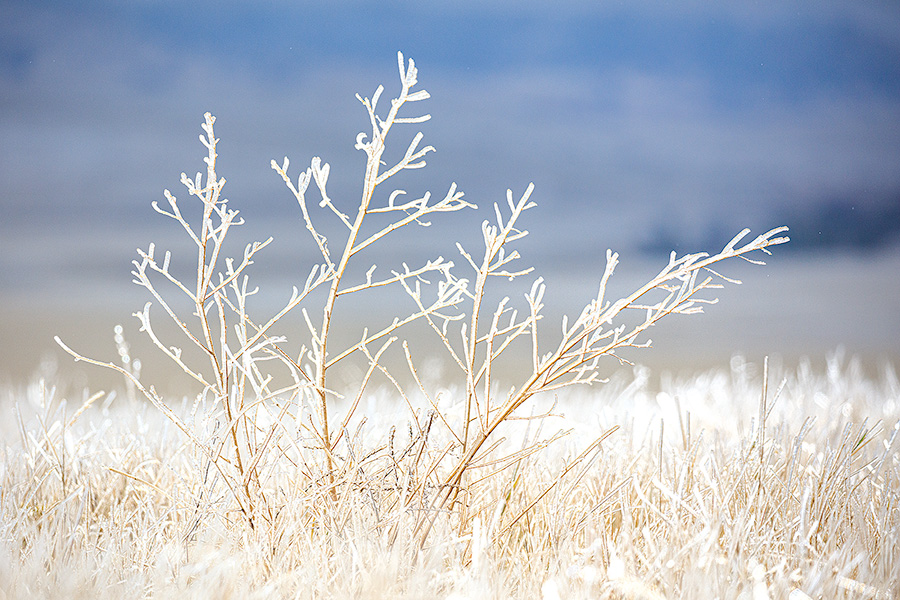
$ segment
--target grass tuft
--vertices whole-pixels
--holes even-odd
[[[384,88],[360,99],[372,129],[357,136],[355,147],[367,156],[359,202],[328,196],[329,164],[317,156],[297,175],[287,157],[271,165],[298,207],[313,256],[280,310],[256,315],[249,270],[273,240],[253,241],[231,256],[240,214],[224,196],[225,179],[219,175],[215,117],[207,113],[202,125],[205,171],[180,179],[194,207],[167,191],[154,210],[181,229],[196,249],[189,278],[180,259],[150,243],[133,263],[133,279],[151,298],[134,316],[157,349],[202,389],[191,402],[172,402],[143,377],[119,328],[115,330],[119,361],[93,359],[56,340],[73,358],[120,372],[127,382],[127,398],[116,402],[102,393],[84,396],[75,411],[43,383],[18,400],[18,440],[5,448],[2,507],[4,567],[0,567],[0,590],[13,597],[67,595],[217,597],[583,597],[699,597],[714,587],[721,598],[787,592],[826,596],[888,593],[896,563],[896,383],[879,383],[881,406],[868,397],[850,402],[840,373],[826,382],[845,420],[787,414],[822,382],[803,372],[771,392],[767,364],[760,382],[734,367],[729,378],[672,382],[651,399],[640,377],[622,390],[600,377],[605,362],[627,363],[620,351],[650,346],[647,330],[669,315],[699,313],[724,283],[741,283],[721,273],[723,262],[737,258],[760,264],[759,256],[788,241],[781,226],[748,240],[745,229],[716,253],[673,254],[655,277],[621,299],[606,297],[619,257],[609,249],[597,290],[576,317],[548,329],[543,320],[545,286],[516,251],[526,213],[534,208],[533,185],[497,204],[481,226],[483,249],[455,245],[459,265],[441,256],[411,257],[385,272],[365,259],[370,248],[413,227],[436,227],[442,214],[477,209],[452,182],[444,194],[410,199],[394,184],[405,171],[421,169],[432,149],[415,133],[396,163],[385,158],[389,137],[431,116],[409,110],[430,95],[419,88],[416,64],[398,54],[400,91],[387,107],[379,104]],[[338,309],[394,290],[396,315],[349,333]],[[431,357],[416,352],[421,335],[433,336],[450,372],[438,385],[421,372]],[[722,422],[699,423],[711,394],[717,394]],[[504,294],[524,278],[530,285],[519,301]],[[730,417],[749,404],[758,408],[748,423]],[[650,418],[626,402],[659,405]],[[846,413],[860,410],[871,419],[852,421]]]

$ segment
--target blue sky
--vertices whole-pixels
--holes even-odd
[[[332,165],[331,196],[351,206],[359,194],[362,154],[352,148],[357,133],[367,127],[366,115],[353,94],[371,95],[379,82],[397,92],[396,51],[416,59],[432,120],[418,127],[437,149],[426,168],[399,182],[410,191],[444,191],[452,180],[481,208],[535,182],[538,207],[525,248],[531,261],[550,270],[593,268],[607,248],[658,257],[673,246],[682,252],[716,249],[745,225],[757,230],[787,223],[793,229],[792,255],[819,256],[836,252],[896,254],[900,234],[900,5],[890,0],[614,2],[579,1],[341,2],[187,2],[170,0],[98,1],[77,2],[2,1],[0,28],[0,297],[50,298],[61,284],[73,286],[126,284],[134,247],[179,234],[148,207],[167,188],[180,195],[179,174],[203,169],[197,136],[204,111],[215,113],[226,194],[247,219],[247,237],[276,236],[270,252],[274,264],[287,265],[305,248],[298,207],[268,163],[287,155],[299,166],[316,154]],[[447,240],[426,231],[412,232],[400,249],[452,245],[450,237],[476,240],[482,213],[448,220]],[[395,258],[387,251],[372,260]]]

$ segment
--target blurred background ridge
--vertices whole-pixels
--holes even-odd
[[[178,176],[204,169],[198,136],[204,111],[216,114],[221,176],[227,178],[226,195],[249,223],[233,234],[243,242],[275,236],[253,271],[280,301],[314,258],[296,203],[268,162],[290,156],[294,175],[316,154],[332,165],[329,192],[336,202],[352,207],[358,197],[364,160],[352,143],[368,121],[354,94],[369,96],[381,82],[387,99],[397,92],[396,50],[417,61],[420,84],[433,98],[419,105],[433,120],[392,133],[397,153],[419,129],[436,149],[426,170],[404,175],[395,184],[413,193],[443,194],[453,180],[485,212],[450,215],[427,230],[411,231],[396,245],[373,248],[371,261],[388,270],[413,255],[455,257],[455,239],[476,248],[490,204],[535,182],[538,208],[525,215],[531,235],[520,245],[522,254],[549,282],[548,303],[558,302],[557,314],[574,312],[597,284],[606,247],[620,251],[621,290],[660,268],[669,252],[716,251],[745,225],[756,233],[783,224],[790,226],[791,245],[776,248],[767,268],[735,267],[746,285],[725,291],[706,316],[675,319],[652,333],[657,348],[640,356],[662,367],[724,364],[732,353],[823,356],[839,345],[874,362],[897,360],[900,350],[900,4],[879,1],[615,3],[563,0],[553,7],[537,2],[376,3],[108,1],[78,3],[7,1],[0,4],[0,367],[0,379],[29,379],[46,357],[70,364],[51,342],[56,332],[89,354],[114,356],[112,326],[123,321],[137,337],[130,313],[147,299],[129,280],[136,246],[181,247],[180,228],[149,209],[165,188],[187,200]]]

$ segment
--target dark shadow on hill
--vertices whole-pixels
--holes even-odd
[[[767,227],[786,225],[790,228],[790,243],[782,247],[779,251],[802,252],[839,251],[846,252],[877,252],[892,248],[900,248],[900,191],[888,198],[875,200],[871,198],[836,198],[803,207],[795,206],[771,213],[760,219],[758,224],[749,224],[753,229],[752,236],[760,233]],[[712,251],[722,248],[743,225],[730,226],[721,222],[707,224],[702,233],[691,240],[666,223],[657,224],[650,238],[640,244],[640,251],[647,255],[663,255],[675,250],[680,254],[701,250]]]
[[[896,194],[888,201],[878,201],[850,199],[833,199],[807,210],[795,209],[784,213],[780,220],[791,224],[791,250],[818,250],[823,249],[866,251],[876,251],[900,244],[900,194]]]

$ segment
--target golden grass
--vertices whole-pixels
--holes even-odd
[[[270,163],[296,200],[315,249],[289,298],[278,312],[258,317],[249,270],[273,239],[248,243],[240,256],[228,256],[241,217],[224,196],[212,114],[203,122],[206,175],[180,176],[194,208],[165,191],[167,207],[152,207],[183,230],[197,249],[193,281],[181,274],[182,263],[150,242],[134,262],[133,279],[151,298],[135,316],[154,347],[203,390],[190,402],[165,397],[142,376],[120,329],[115,330],[119,361],[92,359],[55,339],[73,358],[120,372],[128,386],[124,401],[99,393],[69,403],[42,384],[13,396],[2,471],[0,589],[6,597],[403,598],[657,598],[876,597],[891,593],[896,563],[897,380],[888,375],[875,386],[834,363],[823,380],[802,369],[776,391],[767,389],[769,378],[736,361],[730,372],[669,381],[653,396],[641,370],[628,385],[603,385],[602,373],[625,352],[648,346],[647,331],[665,317],[700,313],[723,283],[741,283],[718,270],[738,258],[754,263],[788,240],[780,226],[747,241],[745,228],[716,253],[672,254],[656,276],[619,300],[606,297],[619,255],[609,249],[596,293],[558,329],[543,319],[544,280],[534,275],[528,290],[501,284],[532,275],[513,246],[526,235],[519,218],[534,207],[531,184],[517,200],[511,189],[481,226],[483,253],[455,244],[462,263],[415,256],[384,273],[365,258],[368,248],[407,227],[428,226],[443,213],[475,209],[453,183],[444,197],[404,200],[393,176],[423,167],[429,151],[418,132],[393,167],[383,159],[389,132],[430,119],[407,106],[427,99],[414,63],[397,54],[401,90],[388,109],[377,107],[384,88],[361,100],[372,130],[358,135],[355,147],[367,156],[359,205],[328,196],[329,165],[316,156],[299,175],[289,175],[289,159]],[[342,316],[391,289],[402,292],[392,319],[370,315],[363,330],[348,332]],[[442,383],[424,371],[435,357],[421,350],[423,331],[438,343],[449,377]],[[340,229],[326,236],[307,194],[313,182],[321,198],[317,205]],[[284,319],[291,311],[306,324],[299,330]]]
[[[739,281],[720,273],[723,263],[741,259],[756,264],[776,246],[787,243],[786,227],[775,227],[746,242],[750,229],[743,229],[717,253],[672,254],[656,276],[618,300],[609,299],[607,289],[619,260],[610,249],[595,292],[573,319],[563,316],[559,336],[548,332],[543,312],[545,287],[542,277],[531,279],[530,292],[507,283],[533,274],[514,246],[529,233],[519,224],[524,213],[534,208],[532,183],[518,199],[508,189],[506,206],[494,202],[494,218],[482,221],[483,254],[455,243],[462,265],[437,256],[400,261],[386,274],[365,257],[371,247],[411,227],[429,227],[440,214],[475,209],[453,182],[441,200],[426,194],[408,201],[394,178],[404,171],[421,169],[433,146],[420,147],[422,132],[415,134],[399,162],[384,161],[388,140],[398,128],[431,119],[408,106],[429,99],[428,91],[419,89],[415,62],[396,55],[401,90],[385,112],[380,85],[370,97],[357,96],[369,117],[371,132],[357,134],[355,147],[367,156],[359,205],[328,196],[329,165],[316,156],[299,175],[289,175],[290,159],[270,163],[295,199],[316,251],[299,259],[310,269],[296,284],[280,311],[260,317],[254,299],[259,289],[250,284],[250,268],[273,239],[247,243],[241,256],[228,256],[235,239],[228,234],[244,222],[223,191],[226,181],[219,173],[215,117],[206,112],[200,140],[206,151],[206,174],[181,175],[188,202],[165,190],[166,209],[154,202],[153,209],[180,227],[196,248],[192,282],[171,253],[150,243],[133,262],[132,280],[152,298],[135,315],[141,330],[172,366],[202,388],[189,415],[180,414],[141,373],[120,328],[115,331],[119,361],[93,359],[54,338],[73,358],[122,373],[132,399],[140,393],[186,437],[204,462],[199,467],[230,492],[216,500],[221,511],[240,515],[248,533],[279,531],[292,506],[277,491],[301,486],[318,505],[345,511],[363,489],[371,498],[373,515],[391,545],[404,527],[411,527],[419,548],[430,547],[443,527],[465,539],[491,506],[492,479],[543,450],[550,441],[530,440],[504,454],[503,433],[541,396],[601,382],[600,365],[610,358],[625,362],[619,352],[648,346],[647,331],[668,316],[696,314],[717,301],[709,292]],[[394,435],[373,451],[360,444],[358,407],[377,380],[389,381],[396,393],[389,403],[407,406],[407,418],[395,414],[393,423],[408,421],[409,439],[396,449]],[[415,349],[425,336],[437,342],[458,393],[446,395],[461,402],[442,403],[429,378],[419,375],[423,360],[435,360],[430,353]],[[397,310],[388,318],[367,312],[360,331],[345,322],[354,297],[359,308],[379,301]],[[317,207],[344,226],[326,235],[307,195],[313,182],[321,198]],[[610,430],[600,435],[563,470],[563,475],[586,464]],[[307,480],[284,479],[285,465],[298,469]],[[519,512],[505,530],[510,530],[534,508],[534,501]],[[300,330],[285,320],[292,311],[304,320]],[[384,290],[402,291],[402,302],[381,297]],[[503,388],[497,385],[504,365],[510,365]],[[331,528],[334,511],[328,508],[324,519]],[[496,296],[502,283],[511,296]],[[315,529],[324,526],[314,519],[305,523]],[[160,317],[171,329],[157,328]],[[198,494],[210,500],[210,489]]]
[[[900,384],[890,370],[874,381],[835,357],[821,375],[805,364],[791,373],[772,373],[766,399],[761,368],[735,359],[729,369],[679,378],[665,376],[654,393],[641,369],[601,387],[568,393],[539,420],[509,422],[493,454],[506,462],[473,464],[471,494],[463,494],[467,524],[460,535],[459,514],[438,518],[424,547],[416,531],[420,506],[403,501],[415,486],[428,486],[446,474],[425,472],[445,446],[439,436],[421,435],[405,423],[409,411],[386,391],[369,394],[335,452],[342,467],[330,483],[321,452],[306,448],[302,428],[287,436],[260,476],[267,515],[251,529],[235,509],[231,493],[201,450],[150,404],[102,395],[66,402],[42,385],[5,394],[0,507],[0,598],[543,598],[791,598],[895,598],[900,588]],[[199,438],[214,439],[216,426],[203,407],[187,403],[175,410]],[[445,415],[462,412],[464,391],[448,390],[441,396]],[[286,430],[298,416],[283,416]]]

